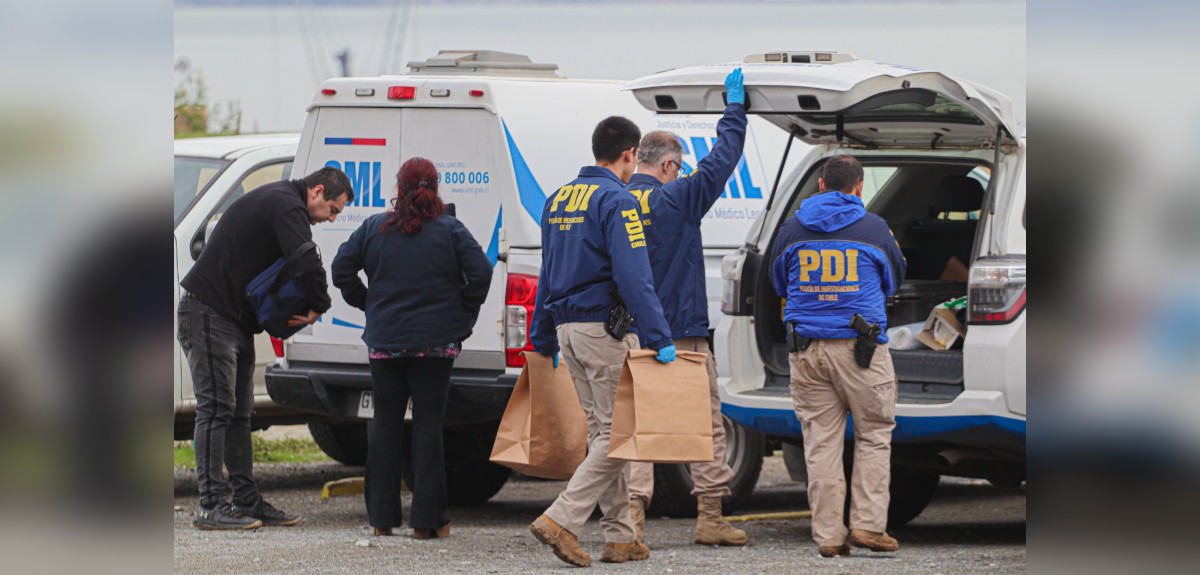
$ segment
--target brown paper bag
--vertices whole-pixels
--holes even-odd
[[[622,369],[615,403],[608,456],[613,459],[662,463],[712,462],[714,457],[712,438],[711,405],[706,353],[679,351],[674,362],[663,364],[654,359],[657,352],[650,350],[630,350]]]
[[[528,475],[550,479],[569,479],[586,456],[588,431],[585,414],[580,404],[573,381],[565,364],[555,369],[551,357],[528,351],[523,353],[526,358],[526,364],[518,380],[501,421],[490,460]]]

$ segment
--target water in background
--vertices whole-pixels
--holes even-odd
[[[748,54],[774,50],[819,49],[853,53],[862,58],[935,69],[992,87],[1012,97],[1019,122],[1026,118],[1026,7],[1022,2],[972,3],[855,3],[841,4],[772,2],[748,4],[596,4],[418,5],[412,9],[402,53],[391,58],[395,63],[426,59],[441,49],[489,49],[529,55],[535,62],[553,62],[564,77],[628,80],[670,68],[740,60]],[[349,47],[352,75],[380,75],[387,44],[385,30],[392,14],[388,6],[327,8],[284,6],[280,7],[177,7],[174,12],[174,58],[185,58],[202,71],[209,90],[209,102],[240,101],[243,111],[242,131],[298,131],[303,125],[306,109],[322,79],[341,74],[335,54]],[[387,73],[405,73],[408,68],[394,65]]]

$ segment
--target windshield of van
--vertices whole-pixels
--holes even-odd
[[[174,162],[174,216],[173,220],[177,225],[181,218],[196,199],[201,195],[220,172],[229,162],[216,159],[205,158],[175,157]]]

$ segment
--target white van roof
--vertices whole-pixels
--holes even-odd
[[[437,55],[424,61],[407,63],[411,71],[409,75],[428,74],[444,75],[449,74],[469,74],[494,76],[557,77],[554,71],[559,67],[555,64],[545,64],[533,63],[529,56],[489,50],[441,50]]]
[[[189,138],[174,140],[174,155],[183,156],[228,159],[235,159],[251,152],[266,148],[279,146],[298,145],[300,137],[300,133],[285,133],[283,134],[263,134],[228,136]]]

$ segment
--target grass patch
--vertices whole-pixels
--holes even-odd
[[[255,463],[271,464],[278,463],[303,463],[330,460],[311,439],[297,439],[293,438],[275,439],[266,439],[256,431],[252,436],[253,459]],[[195,454],[191,441],[179,441],[174,443],[174,466],[195,468]]]

